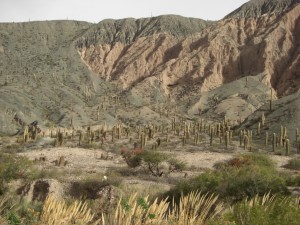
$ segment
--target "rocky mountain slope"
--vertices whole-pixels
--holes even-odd
[[[256,18],[260,17],[264,15],[270,15],[274,14],[279,15],[289,10],[297,4],[299,4],[300,2],[299,0],[272,0],[274,1],[266,0],[253,0],[246,3],[225,17],[226,18],[250,18],[248,17]]]
[[[207,91],[226,83],[245,76],[250,76],[265,73],[264,82],[277,90],[279,95],[291,94],[299,89],[299,81],[297,77],[299,65],[299,33],[300,25],[298,20],[300,11],[300,5],[296,6],[280,16],[272,15],[264,16],[257,18],[234,18],[226,19],[212,25],[200,32],[179,41],[168,33],[161,33],[139,38],[131,44],[125,44],[120,41],[112,44],[102,43],[78,49],[84,62],[95,72],[107,80],[116,80],[122,84],[124,88],[129,88],[150,77],[154,77],[161,81],[166,93],[173,92],[174,86],[192,86],[201,91]]]
[[[19,125],[12,119],[16,113],[26,121],[38,119],[45,125],[54,124],[65,126],[75,125],[80,126],[106,122],[113,123],[119,120],[136,121],[145,119],[148,114],[156,115],[157,107],[173,108],[176,104],[183,114],[194,117],[200,107],[202,111],[201,116],[214,117],[222,116],[229,113],[228,103],[234,103],[235,110],[248,109],[239,113],[240,122],[267,103],[271,88],[274,94],[273,99],[299,92],[300,86],[299,72],[300,68],[299,48],[300,40],[300,7],[298,0],[252,0],[219,21],[214,22],[171,15],[143,19],[105,20],[97,24],[72,21],[37,22],[12,24],[0,24],[0,116],[1,132],[14,131]],[[119,105],[103,107],[112,96],[120,96],[123,102]],[[100,104],[104,109],[101,113],[101,119],[95,120],[95,112]],[[128,106],[134,111],[139,107],[140,114],[131,116],[125,113],[129,111]],[[253,90],[249,88],[248,81],[252,83]]]

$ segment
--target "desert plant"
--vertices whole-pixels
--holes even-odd
[[[292,158],[294,159],[290,159],[286,165],[283,167],[290,169],[296,170],[300,170],[300,159],[298,158]]]
[[[86,224],[90,223],[93,219],[94,215],[92,214],[90,209],[88,207],[86,202],[78,201],[74,201],[71,205],[67,205],[65,201],[63,200],[59,200],[54,197],[50,195],[45,200],[41,214],[40,223],[42,225],[46,225],[69,224]]]
[[[101,225],[110,224],[135,225],[147,225],[151,224],[162,225],[168,224],[173,225],[173,224],[184,225],[191,225],[195,224],[200,225],[209,219],[213,218],[220,213],[223,208],[222,204],[217,203],[218,197],[214,195],[203,195],[198,192],[194,192],[185,196],[181,195],[179,202],[177,204],[174,200],[170,202],[167,198],[160,201],[156,198],[151,204],[148,200],[148,197],[144,198],[138,198],[137,194],[131,195],[128,199],[124,198],[120,200],[114,212],[109,214],[102,214],[102,221]]]
[[[142,159],[140,155],[142,154],[143,150],[142,148],[137,148],[133,150],[132,151],[127,149],[123,149],[121,150],[121,154],[124,159],[126,163],[130,168],[134,168],[140,166],[142,161]]]
[[[155,151],[146,151],[141,154],[142,162],[141,166],[147,171],[148,171],[154,176],[158,176],[158,177],[162,176],[164,172],[163,171],[161,167],[161,163],[162,163],[168,159],[168,156],[165,154]]]
[[[300,210],[299,203],[296,199],[288,197],[283,198],[273,195],[267,194],[261,197],[257,196],[251,199],[247,199],[240,203],[234,205],[228,213],[225,213],[219,221],[211,224],[224,224],[224,221],[231,221],[231,224],[239,224],[243,225],[254,224],[262,224],[267,225],[280,224],[282,225],[299,224],[300,216]]]
[[[178,198],[181,192],[186,193],[197,190],[201,191],[204,193],[214,193],[219,194],[220,197],[231,201],[239,201],[246,197],[253,197],[256,195],[263,195],[269,192],[273,193],[288,194],[289,192],[286,186],[286,182],[284,178],[280,177],[275,168],[274,164],[267,156],[260,154],[244,154],[226,162],[217,164],[215,171],[208,171],[186,181],[182,181],[177,184],[175,188],[174,188],[166,194]]]
[[[208,219],[212,219],[217,215],[223,210],[223,206],[221,203],[217,203],[218,196],[211,194],[202,194],[199,192],[192,192],[185,196],[181,195],[180,199],[179,204],[175,203],[174,198],[173,200],[170,211],[167,217],[168,221],[173,222],[173,224],[188,225],[198,224],[200,225],[205,223]]]
[[[14,179],[23,178],[27,178],[30,176],[30,172],[32,167],[32,164],[27,158],[23,157],[18,157],[12,154],[8,154],[2,153],[0,155],[0,195],[4,193],[6,190],[6,184],[9,182]]]

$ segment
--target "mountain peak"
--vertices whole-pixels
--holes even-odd
[[[300,0],[251,0],[229,14],[224,18],[256,18],[266,14],[270,15],[271,14],[280,14],[288,10],[294,6],[295,5],[300,3]]]
[[[184,38],[192,34],[199,32],[211,24],[213,22],[195,18],[189,18],[181,16],[175,15],[162,15],[162,16],[146,18],[136,19],[132,18],[128,18],[116,20],[110,19],[104,20],[100,22],[87,31],[83,37],[78,41],[77,46],[88,46],[103,43],[111,44],[112,43],[120,42],[124,44],[130,44],[134,42],[137,38],[152,35],[156,33],[164,32],[169,34],[179,39]]]

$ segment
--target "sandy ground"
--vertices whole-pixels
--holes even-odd
[[[86,149],[77,147],[73,148],[65,147],[58,147],[56,148],[47,148],[35,150],[30,150],[19,154],[27,157],[31,160],[37,160],[42,157],[46,157],[46,161],[42,164],[44,168],[48,168],[55,167],[54,161],[59,159],[63,155],[68,162],[66,167],[72,169],[79,169],[85,171],[104,171],[110,168],[114,168],[127,167],[126,163],[121,156],[112,153],[108,153],[108,160],[102,158],[107,156],[107,152],[98,149],[96,150]],[[194,152],[177,152],[169,153],[169,154],[186,163],[188,168],[194,167],[195,168],[212,168],[215,163],[224,161],[228,160],[232,158],[237,154],[233,153],[224,153],[204,151]],[[286,164],[291,157],[274,155],[270,155],[279,168]]]
[[[44,168],[49,168],[56,167],[54,161],[59,159],[62,156],[64,156],[67,163],[66,168],[73,169],[79,169],[83,171],[106,172],[107,169],[112,168],[122,167],[126,166],[125,162],[120,155],[116,155],[111,153],[108,154],[108,159],[106,160],[100,157],[102,154],[105,158],[107,156],[107,152],[100,150],[94,150],[75,147],[76,148],[62,147],[56,148],[47,148],[27,151],[19,154],[27,157],[31,160],[38,160],[42,157],[46,157],[46,161],[41,164]]]

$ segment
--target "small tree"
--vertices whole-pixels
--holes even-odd
[[[161,164],[168,159],[168,156],[165,154],[155,151],[145,151],[141,156],[143,161],[142,165],[144,169],[149,171],[153,176],[156,176],[161,177],[163,174],[163,172]]]
[[[133,150],[123,149],[121,150],[121,154],[125,161],[127,165],[131,168],[135,168],[141,165],[142,159],[141,154],[143,153],[143,149],[139,148],[137,148]]]
[[[170,156],[166,154],[156,151],[145,151],[142,149],[138,148],[133,150],[123,149],[121,150],[121,154],[123,157],[125,161],[130,168],[135,168],[141,166],[146,172],[150,172],[150,174],[157,177],[161,177],[164,173],[168,173],[172,172],[181,171],[185,168],[185,163],[174,158],[170,158]],[[167,169],[163,165],[164,162],[168,167]]]

